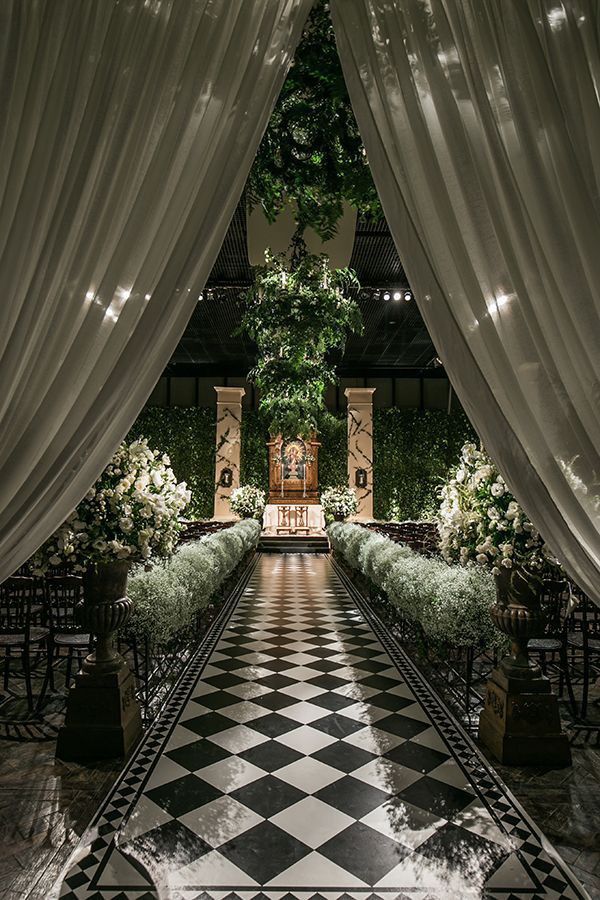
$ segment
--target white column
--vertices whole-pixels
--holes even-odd
[[[242,409],[242,399],[245,394],[245,389],[237,387],[214,387],[217,394],[217,415],[216,440],[214,519],[225,520],[238,518],[232,513],[228,500],[234,488],[238,487],[240,483],[241,425]],[[221,485],[222,474],[225,469],[231,470],[232,476],[230,487]]]
[[[373,398],[374,388],[346,388],[345,393],[348,405],[348,467],[349,485],[355,490],[358,500],[357,520],[368,520],[373,518]],[[357,470],[363,470],[366,474],[366,487],[359,487],[356,483],[356,476]]]

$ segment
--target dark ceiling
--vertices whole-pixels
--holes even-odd
[[[409,289],[407,278],[385,221],[358,217],[350,265],[357,273],[362,289],[358,298],[364,321],[364,335],[350,338],[338,370],[341,375],[399,374],[403,371],[433,367],[437,355],[414,300],[393,300],[393,289]],[[169,371],[188,371],[192,373],[243,375],[254,365],[254,348],[250,341],[234,334],[242,314],[244,288],[250,283],[251,271],[248,258],[245,208],[242,200],[236,211],[203,295],[171,360]],[[383,299],[387,289],[392,289],[392,299]]]

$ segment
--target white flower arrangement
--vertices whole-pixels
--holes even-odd
[[[441,505],[438,514],[441,553],[447,562],[458,562],[464,565],[473,562],[490,569],[494,576],[516,565],[526,565],[528,569],[538,572],[558,563],[551,556],[541,537],[511,493],[495,465],[483,449],[478,450],[474,444],[466,443],[461,450],[461,460],[453,475],[440,491]]]
[[[134,567],[128,586],[128,594],[134,602],[133,612],[127,627],[129,633],[158,645],[167,645],[174,638],[192,629],[197,615],[208,606],[225,580],[242,560],[245,554],[256,547],[262,528],[256,521],[246,520],[191,543],[179,546],[172,557],[153,566],[148,570],[142,565]]]
[[[438,645],[499,647],[504,648],[506,639],[494,626],[489,610],[496,598],[494,580],[489,573],[472,565],[465,567],[448,564],[442,560],[423,556],[402,545],[359,525],[336,522],[328,526],[328,536],[332,549],[352,568],[360,572],[387,595],[390,602],[399,609],[413,622],[418,622],[428,640]]]
[[[34,556],[35,571],[42,572],[51,567],[67,566],[76,571],[84,571],[91,562],[109,562],[120,560],[148,562],[153,557],[168,557],[173,553],[181,527],[179,517],[190,501],[191,495],[185,483],[178,483],[167,456],[156,450],[151,450],[146,439],[139,439],[128,445],[122,443],[101,476],[72,513]]]
[[[336,519],[346,519],[356,514],[358,507],[358,501],[354,490],[346,486],[329,487],[321,493],[321,503],[326,521],[330,522]]]
[[[232,511],[243,519],[252,519],[261,520],[265,509],[265,491],[253,485],[244,485],[233,490],[229,499]]]

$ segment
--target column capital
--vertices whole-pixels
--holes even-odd
[[[241,403],[246,392],[244,388],[238,387],[215,386],[214,388],[217,394],[217,403]]]
[[[376,388],[352,387],[346,388],[344,392],[347,399],[348,405],[355,405],[359,404],[364,405],[372,405],[374,391],[375,393]]]

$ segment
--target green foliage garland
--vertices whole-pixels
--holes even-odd
[[[326,1],[318,0],[310,14],[302,39],[257,154],[247,185],[247,196],[251,207],[260,203],[269,220],[273,222],[288,198],[296,201],[299,230],[311,225],[324,240],[332,238],[345,201],[358,208],[360,212],[381,215],[381,209],[347,91],[338,55],[333,28]]]
[[[302,253],[290,266],[284,254],[273,256],[267,251],[266,266],[255,267],[255,281],[246,298],[247,308],[240,327],[258,346],[258,362],[247,377],[257,385],[260,397],[260,410],[264,414],[271,435],[282,434],[286,437],[299,435],[307,437],[317,428],[319,418],[325,411],[323,396],[327,385],[335,382],[335,369],[328,356],[334,349],[343,352],[347,331],[359,332],[363,327],[358,303],[349,294],[360,287],[355,275],[350,269],[330,269],[327,257]]]

